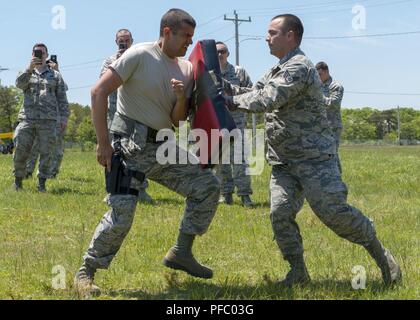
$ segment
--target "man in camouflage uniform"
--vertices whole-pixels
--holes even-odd
[[[51,177],[50,167],[51,159],[51,154],[56,141],[57,119],[60,119],[60,129],[64,131],[66,126],[69,113],[66,91],[66,86],[59,72],[49,68],[46,64],[46,59],[48,55],[47,47],[43,44],[36,44],[33,48],[33,56],[29,66],[26,70],[18,75],[16,82],[16,86],[24,91],[24,101],[23,106],[18,118],[20,122],[14,133],[14,143],[16,147],[14,158],[14,168],[13,173],[15,177],[14,188],[17,190],[22,189],[22,181],[26,174],[26,164],[36,139],[38,139],[40,156],[40,160],[38,176],[39,181],[38,188],[39,192],[46,192],[45,185],[47,179]],[[35,51],[42,51],[42,58],[35,57]]]
[[[64,140],[65,131],[62,130],[61,126],[61,122],[59,118],[57,119],[56,138],[56,142],[54,147],[52,151],[51,158],[50,169],[51,177],[54,178],[58,175],[62,160],[64,155],[64,151],[65,147]],[[40,152],[39,151],[39,146],[38,139],[36,139],[33,145],[30,156],[27,162],[26,167],[26,178],[32,177]],[[47,63],[48,67],[58,72],[59,72],[58,64],[50,60]],[[66,91],[68,91],[68,87],[66,83],[65,85]],[[24,112],[20,109],[20,113]]]
[[[117,53],[107,58],[103,63],[100,74],[100,77],[102,77],[108,69],[115,61],[119,59],[124,52],[132,46],[133,42],[133,38],[131,32],[127,29],[120,29],[116,34],[116,39],[115,41],[118,47]],[[116,90],[110,94],[108,98],[108,111],[107,116],[108,130],[112,129],[111,128],[112,122],[117,109],[118,90]],[[145,191],[148,187],[148,182],[149,181],[145,180],[140,187],[138,201],[144,203],[154,204],[154,201],[150,195]]]
[[[340,171],[341,173],[341,164],[339,160],[338,151],[342,129],[341,108],[341,103],[343,98],[344,90],[343,86],[336,81],[334,81],[330,75],[328,65],[324,62],[320,62],[316,64],[316,68],[320,77],[322,84],[322,91],[324,96],[324,100],[327,108],[327,117],[335,140],[337,157]]]
[[[288,286],[308,283],[310,279],[304,261],[302,240],[298,226],[295,220],[306,199],[314,212],[322,222],[338,235],[350,241],[364,246],[380,267],[384,282],[388,285],[399,280],[402,272],[390,252],[382,246],[376,236],[373,222],[356,209],[347,203],[347,187],[342,181],[335,157],[336,149],[326,115],[326,110],[321,88],[321,81],[313,64],[299,48],[303,33],[303,26],[299,18],[293,15],[280,15],[273,18],[269,26],[267,41],[272,54],[281,60],[254,86],[253,91],[237,96],[226,98],[230,108],[256,113],[264,111],[268,147],[267,160],[273,166],[270,185],[271,197],[271,220],[275,238],[283,256],[290,263],[291,269],[281,284]]]
[[[119,96],[116,113],[112,124],[113,142],[115,148],[119,143],[122,148],[127,168],[142,173],[147,177],[186,197],[186,206],[176,245],[170,249],[164,259],[164,265],[170,268],[182,270],[196,277],[211,278],[213,274],[212,270],[198,263],[191,252],[195,235],[203,235],[209,227],[216,210],[220,192],[219,181],[210,169],[204,169],[198,164],[164,164],[157,159],[157,151],[162,144],[156,141],[157,130],[171,130],[174,125],[178,126],[180,121],[185,121],[193,84],[193,67],[189,61],[179,58],[185,55],[192,40],[196,23],[188,13],[179,9],[171,9],[162,17],[159,40],[154,43],[141,43],[132,47],[119,59],[111,65],[92,90],[92,116],[98,140],[97,156],[98,162],[109,170],[111,169],[111,157],[114,152],[109,140],[106,121],[107,96],[119,87]],[[132,224],[137,203],[136,190],[139,186],[138,179],[133,179],[130,185],[110,195],[108,202],[111,208],[98,225],[84,258],[84,263],[76,275],[74,285],[80,295],[87,296],[100,293],[99,288],[93,284],[94,275],[97,269],[107,269],[118,251]],[[172,151],[185,155],[186,151],[174,144]]]
[[[244,158],[242,164],[233,164],[234,158],[234,149],[233,147],[229,148],[231,153],[230,158],[231,164],[219,165],[217,169],[221,182],[221,196],[219,202],[224,203],[229,205],[233,204],[233,199],[232,195],[236,187],[238,196],[241,197],[241,201],[244,206],[251,207],[254,205],[250,197],[252,193],[251,182],[251,177],[247,173],[247,164],[244,153],[242,154]],[[229,53],[228,47],[222,42],[216,42],[217,50],[223,79],[229,82],[230,84],[235,85],[241,88],[252,88],[252,82],[245,69],[239,66],[232,66],[227,60]],[[244,112],[236,111],[231,113],[237,127],[237,128],[241,130],[243,140],[245,136],[244,132],[247,122],[247,116]],[[244,144],[242,144],[242,150],[244,150]]]

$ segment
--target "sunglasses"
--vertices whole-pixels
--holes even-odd
[[[223,49],[221,50],[217,50],[217,53],[220,54],[226,54],[227,52],[227,50]]]

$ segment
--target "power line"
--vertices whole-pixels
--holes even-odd
[[[223,30],[221,29],[225,29],[229,27],[229,25],[225,25],[221,27],[209,32],[203,33],[205,34],[200,34],[200,35],[196,37],[198,38],[202,38],[206,36],[208,36],[217,32],[218,31]]]
[[[85,62],[78,63],[69,65],[65,65],[60,67],[62,69],[72,67],[84,65],[100,62],[103,62],[105,58],[100,58],[102,59],[98,59]]]
[[[223,17],[224,15],[223,13],[222,15],[215,17],[203,23],[197,25],[197,28],[200,28],[206,25],[211,23],[212,22],[217,20]]]
[[[394,36],[407,35],[416,34],[420,34],[420,30],[418,31],[397,32],[393,33],[383,33],[373,34],[359,35],[339,36],[333,36],[317,37],[311,36],[309,37],[303,36],[304,39],[315,40],[339,39],[341,39],[360,38],[379,37]],[[250,37],[265,38],[265,36],[259,35],[239,35],[241,36]]]
[[[420,34],[420,31],[411,31],[409,32],[387,33],[372,34],[364,35],[357,35],[345,36],[325,37],[307,37],[304,39],[313,39],[311,40],[318,39],[341,39],[358,38],[377,37],[397,36],[401,35]]]
[[[308,15],[319,14],[332,13],[341,12],[345,12],[349,11],[350,8],[344,8],[340,9],[328,10],[315,11],[311,11],[299,13],[299,15],[308,16]],[[387,6],[392,5],[396,5],[409,2],[415,1],[417,0],[402,0],[398,1],[394,1],[383,3],[378,3],[369,5],[364,5],[365,8],[371,8]],[[256,17],[272,17],[273,15],[272,11],[267,11],[267,13],[258,13],[253,15]]]
[[[251,13],[259,15],[258,14],[258,12],[264,12],[271,13],[276,10],[282,11],[291,10],[301,10],[314,8],[327,7],[332,7],[336,5],[337,4],[342,5],[347,3],[345,2],[354,2],[354,0],[341,0],[339,1],[330,1],[318,3],[313,3],[309,5],[301,5],[290,7],[280,7],[282,8],[277,7],[273,8],[260,8],[250,9],[238,10],[239,13]],[[370,1],[372,0],[363,0],[365,1],[363,2]]]
[[[73,90],[77,90],[81,89],[90,88],[94,86],[94,84],[90,84],[92,85],[88,85],[77,87],[73,87],[68,89],[68,91]]]
[[[304,5],[289,7],[265,8],[249,10],[239,10],[240,13],[250,13],[252,12],[254,16],[265,16],[263,15],[269,14],[273,15],[273,12],[277,11],[280,12],[286,12],[306,10],[310,9],[314,9],[334,7],[345,5],[349,2],[355,2],[352,0],[342,0],[340,1],[335,1],[323,2],[316,4],[316,3],[309,5]],[[367,1],[371,1],[369,0],[365,0],[365,2]]]
[[[420,96],[420,93],[401,93],[383,92],[377,92],[359,91],[347,91],[346,89],[346,93],[352,94],[369,95],[374,95],[393,96]]]

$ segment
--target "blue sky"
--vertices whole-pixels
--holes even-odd
[[[331,39],[317,39],[313,38],[382,34],[420,31],[420,0],[392,0],[336,1],[332,0],[258,1],[166,1],[162,0],[146,1],[121,0],[117,1],[46,0],[34,1],[19,0],[9,1],[2,0],[0,6],[1,17],[0,26],[2,45],[0,52],[0,66],[11,70],[0,73],[2,85],[13,85],[18,71],[26,67],[30,59],[32,46],[36,41],[48,44],[50,54],[57,54],[63,76],[70,89],[68,93],[69,101],[88,105],[90,101],[89,87],[97,80],[102,60],[116,51],[114,40],[116,29],[125,28],[131,29],[136,42],[153,41],[158,38],[160,17],[171,7],[186,9],[198,22],[194,40],[207,39],[226,40],[231,52],[230,62],[235,63],[234,44],[234,24],[223,20],[223,14],[233,18],[233,10],[237,10],[240,18],[252,17],[252,22],[240,24],[240,63],[256,82],[276,61],[270,54],[263,38],[256,40],[256,36],[265,36],[268,24],[272,16],[282,13],[293,13],[300,16],[306,28],[302,48],[314,63],[324,59],[329,65],[333,77],[344,85],[346,91],[342,106],[350,108],[367,106],[380,109],[407,106],[420,109],[420,66],[419,62],[420,42],[420,33],[382,37]],[[56,4],[65,7],[65,29],[54,29],[51,25],[57,15],[51,11]],[[361,15],[351,12],[356,4],[362,5],[366,12],[365,29],[355,30],[353,21]],[[379,94],[359,94],[360,92],[383,93]],[[399,95],[395,94],[417,94],[413,95]]]

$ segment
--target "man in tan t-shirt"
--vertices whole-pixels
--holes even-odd
[[[196,277],[211,278],[213,274],[212,270],[198,263],[192,255],[192,246],[195,236],[204,234],[208,228],[216,211],[220,191],[218,180],[210,169],[203,169],[200,165],[186,164],[160,164],[156,158],[156,152],[161,144],[156,142],[157,129],[170,129],[186,119],[188,106],[193,84],[193,70],[190,62],[182,58],[191,44],[196,23],[188,13],[179,9],[171,9],[162,17],[159,40],[155,43],[143,43],[132,47],[119,59],[111,65],[92,90],[92,115],[98,141],[97,152],[97,161],[109,171],[111,167],[111,158],[114,151],[109,140],[106,117],[108,95],[119,87],[117,110],[111,129],[114,147],[121,144],[127,168],[131,170],[144,173],[147,178],[157,182],[186,197],[186,207],[179,231],[177,244],[169,250],[163,262],[165,266],[184,271]],[[125,194],[110,194],[108,202],[111,208],[98,225],[84,258],[84,262],[75,278],[75,288],[82,297],[100,293],[99,288],[93,284],[94,275],[97,269],[107,269],[131,227],[138,199],[131,192],[137,189],[141,181],[133,179]],[[186,151],[174,145],[178,156],[185,155]]]

